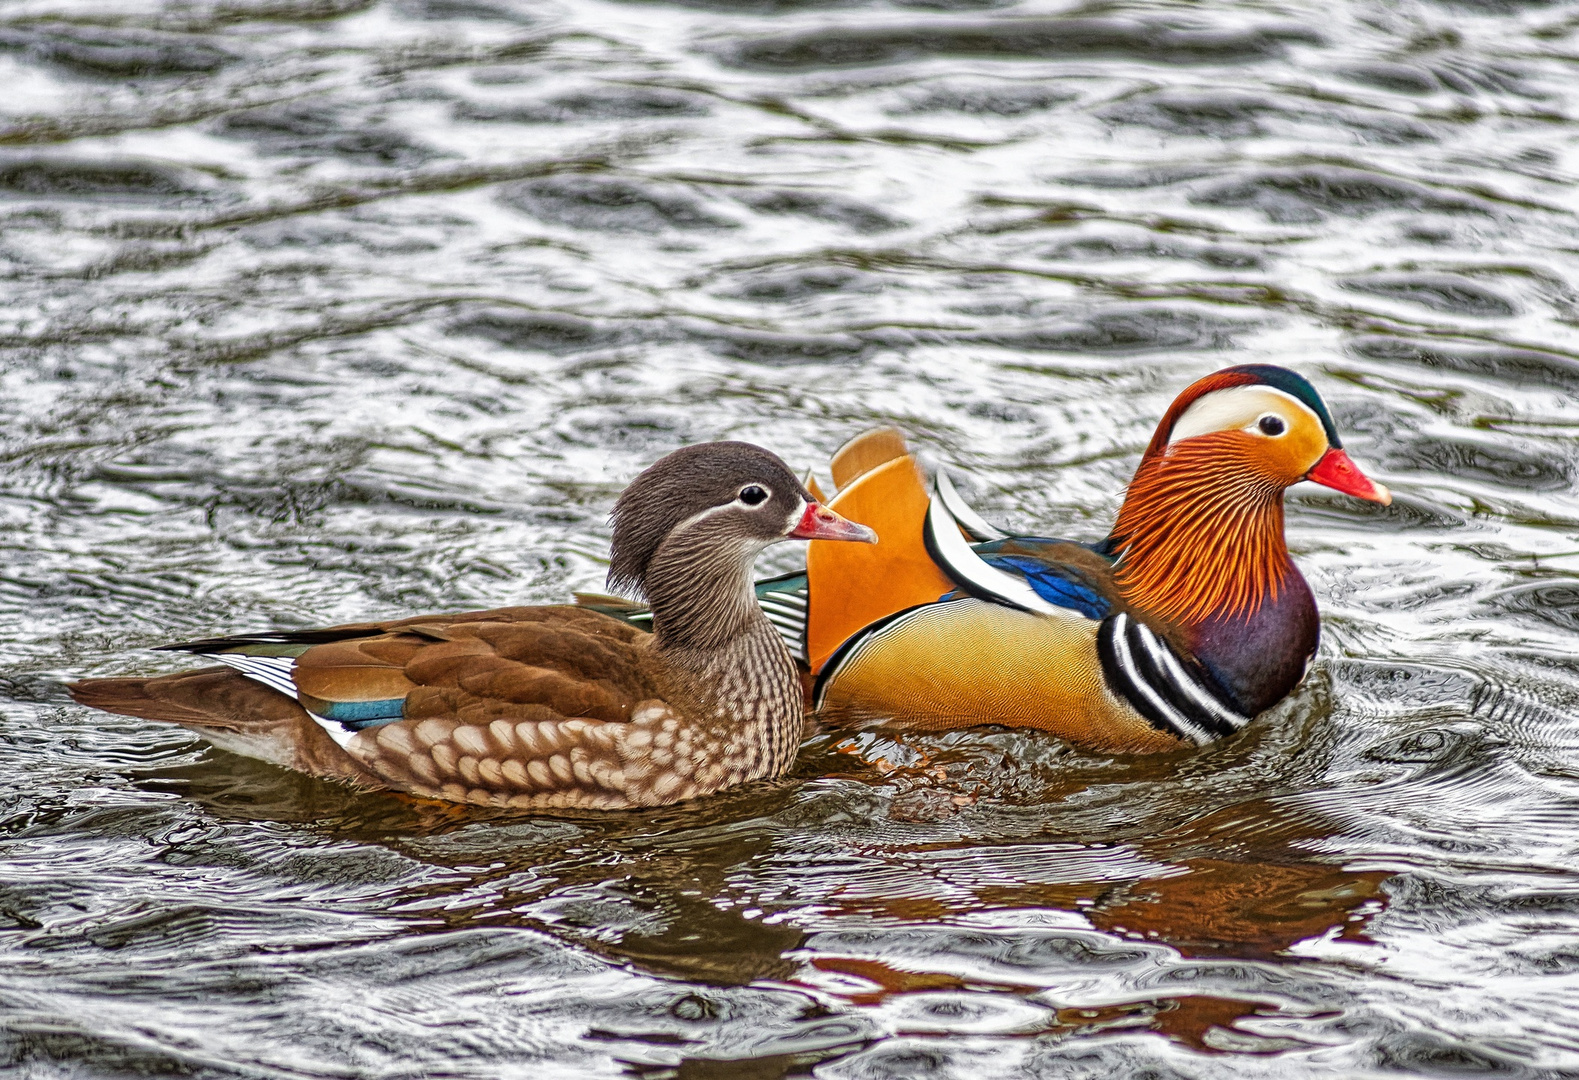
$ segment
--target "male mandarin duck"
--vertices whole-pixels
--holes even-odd
[[[615,502],[609,582],[641,592],[652,607],[653,633],[577,606],[518,607],[295,632],[263,633],[164,647],[217,659],[222,665],[160,677],[92,679],[69,686],[75,700],[107,711],[181,724],[222,748],[308,773],[426,797],[491,806],[617,808],[670,804],[787,771],[798,749],[804,722],[803,688],[792,656],[754,600],[750,568],[763,548],[789,538],[876,542],[875,533],[821,506],[777,456],[747,443],[717,442],[676,450],[638,476]]]
[[[1203,744],[1234,733],[1289,694],[1303,677],[1317,647],[1319,623],[1314,597],[1284,545],[1283,492],[1304,479],[1386,506],[1391,496],[1348,459],[1329,411],[1307,379],[1277,366],[1246,365],[1215,372],[1188,387],[1168,409],[1141,460],[1109,536],[1097,544],[999,534],[963,506],[943,473],[931,501],[897,431],[877,431],[849,445],[833,462],[839,492],[830,507],[875,526],[884,539],[874,548],[849,552],[814,543],[808,552],[804,655],[816,677],[813,700],[819,720],[844,725],[880,722],[933,731],[988,723],[1041,729],[1088,748],[1118,752],[1149,752]]]
[[[758,603],[815,678],[812,701],[820,721],[840,725],[883,723],[931,731],[991,723],[1041,729],[1088,748],[1119,752],[1154,752],[1207,743],[1232,734],[1285,697],[1302,679],[1317,646],[1319,627],[1315,598],[1285,549],[1282,492],[1305,479],[1385,506],[1391,497],[1348,459],[1329,411],[1307,379],[1278,366],[1250,365],[1219,370],[1188,387],[1170,407],[1145,451],[1110,535],[1098,544],[1003,534],[969,511],[941,471],[931,500],[899,432],[880,428],[848,443],[831,462],[838,493],[829,507],[876,527],[883,540],[869,549],[812,543],[805,571],[757,583]],[[601,598],[583,597],[582,603],[613,611]]]

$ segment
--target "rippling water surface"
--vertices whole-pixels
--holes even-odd
[[[13,0],[0,8],[0,805],[0,1061],[25,1076],[893,1078],[1579,1075],[1579,198],[1579,9],[1570,3],[1234,0],[1219,3],[763,0]],[[1319,662],[1292,700],[1230,744],[1153,761],[1091,756],[1024,733],[818,735],[789,778],[666,811],[558,818],[508,816],[356,794],[208,748],[183,731],[72,706],[57,679],[178,667],[144,647],[196,636],[563,598],[601,583],[611,499],[640,467],[687,441],[750,438],[809,468],[867,425],[897,423],[1002,526],[1093,539],[1103,533],[1154,423],[1178,389],[1218,365],[1284,362],[1318,382],[1356,459],[1398,494],[1387,511],[1314,489],[1290,497],[1289,539],[1325,610]],[[762,568],[797,564],[786,544]]]

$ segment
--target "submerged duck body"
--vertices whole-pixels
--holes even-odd
[[[156,678],[86,679],[69,687],[77,701],[108,711],[182,724],[223,748],[311,774],[455,802],[527,808],[618,808],[669,804],[788,770],[804,726],[803,692],[796,663],[755,602],[749,571],[758,551],[789,538],[874,541],[875,534],[820,506],[776,456],[746,443],[711,443],[674,452],[638,477],[616,503],[610,581],[645,594],[654,610],[653,633],[605,615],[572,606],[523,607],[208,640],[166,647],[207,657],[223,665]]]
[[[932,730],[992,723],[1044,729],[1082,746],[1122,752],[1148,752],[1202,744],[1233,734],[1287,695],[1301,681],[1318,644],[1319,620],[1313,595],[1288,554],[1283,535],[1283,491],[1306,478],[1377,503],[1391,498],[1349,461],[1327,408],[1306,379],[1280,367],[1253,365],[1217,371],[1184,391],[1165,415],[1141,461],[1111,534],[1096,545],[1036,537],[1004,537],[973,517],[940,476],[939,494],[929,500],[914,460],[886,434],[829,505],[875,524],[885,541],[867,552],[841,552],[816,544],[808,553],[805,658],[817,676],[814,701],[819,718],[834,724],[885,723]]]

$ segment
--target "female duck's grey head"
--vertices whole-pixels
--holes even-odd
[[[876,541],[870,529],[848,522],[819,505],[779,457],[764,449],[744,442],[717,442],[685,447],[666,456],[639,475],[619,497],[612,513],[613,533],[609,585],[650,595],[655,561],[664,569],[683,574],[688,565],[700,570],[703,564],[725,561],[748,569],[756,554],[772,543],[792,538]]]

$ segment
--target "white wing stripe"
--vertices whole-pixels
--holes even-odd
[[[292,657],[259,657],[240,654],[219,653],[209,654],[211,658],[235,669],[242,674],[299,702],[299,696],[291,675],[296,659]],[[308,710],[308,715],[325,730],[338,745],[344,748],[358,732],[347,728],[340,723],[321,716]]]
[[[295,661],[294,657],[260,657],[237,654],[210,654],[212,659],[235,669],[245,675],[297,701],[297,691],[291,676]]]
[[[991,541],[1005,539],[1009,536],[981,518],[958,494],[946,472],[940,468],[936,476],[936,490],[946,509],[973,538],[979,541]]]
[[[342,724],[314,713],[310,710],[306,710],[309,716],[321,726],[340,747],[345,748],[348,744],[359,732],[349,729]]]
[[[926,540],[945,570],[970,592],[987,599],[993,599],[1025,611],[1054,616],[1084,618],[1077,613],[1046,601],[1024,580],[999,570],[984,561],[970,546],[961,534],[957,523],[941,498],[932,498],[926,520]]]

